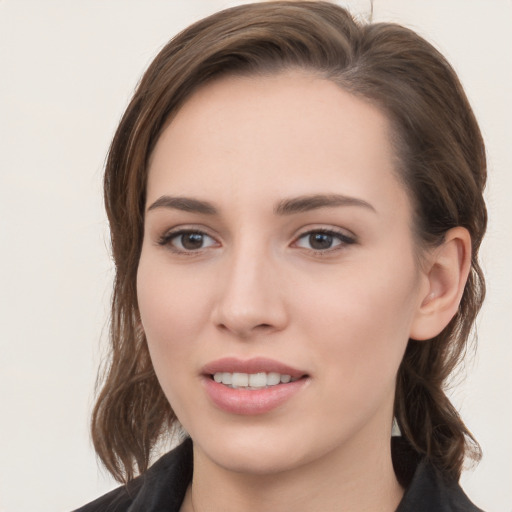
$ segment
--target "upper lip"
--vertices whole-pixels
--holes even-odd
[[[220,372],[235,373],[245,373],[252,374],[266,372],[264,373],[275,372],[284,375],[289,375],[293,378],[300,378],[308,374],[300,369],[294,368],[278,361],[266,358],[260,357],[243,360],[233,357],[227,357],[219,359],[206,364],[202,369],[202,373],[206,375],[213,375]]]

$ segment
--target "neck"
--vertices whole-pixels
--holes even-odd
[[[181,512],[261,512],[261,510],[278,510],[282,512],[316,512],[320,510],[335,510],[341,512],[391,512],[396,510],[404,491],[398,483],[392,467],[390,440],[388,436],[363,444],[357,443],[329,453],[319,459],[288,471],[264,475],[241,473],[217,466],[199,447],[194,446],[194,475],[192,484],[189,488]]]

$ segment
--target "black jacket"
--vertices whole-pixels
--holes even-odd
[[[76,512],[179,512],[186,491],[192,477],[192,441],[188,439],[175,449],[162,457],[145,473],[132,481],[126,486],[120,487],[75,511]],[[400,439],[393,438],[393,460],[396,472],[401,484],[407,489],[398,507],[396,512],[483,512],[473,505],[457,483],[447,483],[436,469],[425,461],[419,460]]]

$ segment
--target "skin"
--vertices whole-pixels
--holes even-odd
[[[194,477],[181,510],[202,511],[321,510],[394,511],[403,494],[392,469],[389,444],[396,374],[410,336],[428,337],[446,321],[435,298],[453,289],[452,302],[460,296],[464,278],[449,280],[446,268],[465,268],[463,235],[452,235],[454,242],[441,251],[440,265],[419,266],[409,196],[397,177],[387,118],[377,109],[332,83],[302,71],[287,71],[272,77],[224,77],[196,91],[162,133],[150,160],[144,238],[137,279],[140,314],[157,377],[178,418],[194,441]],[[200,369],[209,362],[228,356],[240,358],[267,357],[307,372],[307,381],[301,390],[282,405],[268,413],[250,416],[228,413],[215,406],[205,392]],[[347,196],[367,203],[334,205],[281,214],[275,208],[285,200],[318,194]],[[212,204],[217,213],[185,211],[158,200],[164,196],[192,198]],[[332,231],[332,248],[313,250],[309,234],[320,229]],[[197,248],[185,249],[179,229],[200,232]]]

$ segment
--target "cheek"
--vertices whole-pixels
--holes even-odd
[[[177,416],[183,421],[187,418],[187,403],[194,399],[189,396],[190,385],[188,372],[195,366],[194,350],[197,344],[193,341],[198,339],[200,334],[200,320],[202,308],[200,283],[185,282],[183,275],[150,256],[146,257],[143,250],[137,276],[137,293],[140,315],[154,369],[163,391]]]
[[[342,270],[338,276],[331,276],[324,281],[306,284],[301,295],[304,299],[299,304],[301,311],[296,314],[302,323],[301,330],[306,331],[309,339],[316,343],[315,351],[322,351],[322,358],[333,358],[331,365],[333,372],[343,372],[349,382],[365,379],[370,383],[377,382],[380,378],[393,380],[395,376],[409,338],[410,327],[414,314],[417,301],[418,279],[414,264],[407,260],[395,265],[363,265],[360,270],[355,266]]]
[[[301,330],[307,332],[311,347],[311,359],[324,386],[323,402],[329,409],[333,419],[331,426],[336,432],[336,425],[345,424],[348,414],[355,430],[362,429],[379,410],[388,415],[394,400],[396,377],[408,340],[408,329],[412,310],[406,300],[410,296],[408,287],[382,281],[376,284],[368,273],[359,275],[354,273],[351,279],[345,278],[343,289],[336,287],[330,289],[329,300],[314,297],[309,306],[314,309],[315,316],[302,314],[304,321]]]
[[[151,356],[159,378],[164,377],[160,372],[178,365],[178,361],[182,362],[190,359],[190,352],[194,345],[193,341],[197,338],[202,324],[201,318],[205,313],[205,296],[199,280],[191,279],[184,280],[180,271],[167,266],[150,257],[145,257],[144,250],[140,262],[137,277],[137,293],[139,309]]]

